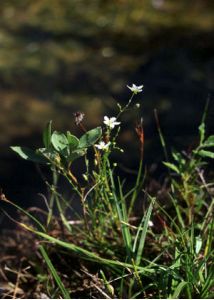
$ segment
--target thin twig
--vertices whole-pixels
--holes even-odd
[[[16,299],[16,295],[18,291],[19,287],[19,283],[21,274],[21,268],[22,262],[21,260],[19,267],[19,271],[18,269],[17,275],[16,282],[13,294],[13,297],[11,298]]]
[[[83,272],[91,278],[93,279],[91,280],[95,281],[90,284],[97,289],[106,299],[112,299],[109,295],[102,290],[95,282],[99,281],[98,280],[98,279],[95,275],[91,274],[85,270],[83,268],[82,271]]]

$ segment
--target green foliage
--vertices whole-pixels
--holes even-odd
[[[151,200],[150,206],[149,204],[148,210],[142,220],[138,229],[135,239],[135,246],[138,242],[139,244],[137,249],[136,250],[136,265],[139,265],[142,259],[142,256],[145,242],[150,220],[153,207],[155,202],[155,198],[149,200]],[[141,236],[139,236],[139,233],[141,229],[142,231]],[[138,241],[138,235],[139,237],[139,242]],[[134,253],[135,248],[135,247],[133,249]],[[141,228],[142,225],[142,230]]]
[[[28,148],[26,147],[14,146],[10,148],[15,152],[22,158],[26,160],[28,160],[37,163],[47,163],[47,159],[43,156]]]
[[[77,149],[79,145],[79,140],[76,136],[72,135],[68,130],[67,133],[67,139],[69,147],[70,152],[71,152]]]
[[[43,132],[43,143],[46,149],[50,149],[51,145],[51,141],[52,129],[52,121],[49,121],[47,125]]]
[[[199,155],[203,157],[208,158],[214,159],[214,152],[204,150],[200,150],[196,153]]]
[[[66,136],[62,133],[60,133],[56,131],[54,131],[51,137],[51,143],[56,151],[60,153],[63,153],[63,150],[66,148],[68,148],[68,140]]]
[[[85,155],[88,148],[94,145],[99,138],[101,137],[102,133],[101,127],[98,127],[87,132],[79,139],[68,131],[66,134],[56,131],[52,132],[52,121],[50,121],[46,127],[43,133],[43,143],[45,148],[40,148],[35,150],[35,151],[25,147],[14,146],[10,148],[24,159],[37,163],[44,163],[53,165],[59,168],[66,165],[70,166],[71,163],[78,158]]]
[[[163,162],[164,165],[170,169],[178,174],[180,173],[179,169],[178,168],[175,164],[167,162]]]
[[[214,135],[210,136],[205,140],[203,144],[203,148],[212,147],[214,147]]]
[[[82,148],[87,148],[95,144],[96,141],[100,138],[102,134],[102,130],[101,127],[97,127],[97,128],[91,130],[87,132],[80,138],[79,142],[79,146],[80,150]]]
[[[67,270],[64,270],[64,277],[57,269],[58,265],[51,261],[49,253],[55,252],[61,259],[65,255],[69,257],[76,256],[83,266],[85,261],[92,272],[99,270],[100,278],[83,270],[93,278],[92,287],[96,287],[101,297],[110,298],[195,298],[205,298],[212,297],[212,287],[214,283],[212,263],[213,255],[212,247],[214,222],[213,217],[214,198],[212,190],[213,182],[208,182],[204,175],[209,159],[213,157],[214,136],[207,137],[204,119],[199,128],[199,145],[189,153],[172,150],[170,155],[166,150],[166,146],[156,111],[156,119],[162,147],[164,147],[165,160],[164,164],[169,170],[168,185],[152,196],[148,194],[144,181],[146,177],[145,167],[141,156],[138,172],[133,184],[130,188],[126,182],[116,175],[117,164],[111,162],[110,157],[113,150],[121,150],[117,145],[117,139],[120,129],[114,130],[115,126],[119,125],[118,119],[132,104],[133,93],[127,105],[120,108],[117,118],[107,119],[112,121],[111,126],[106,121],[105,135],[100,127],[90,130],[78,138],[69,132],[63,133],[56,131],[52,131],[52,122],[48,123],[43,133],[44,148],[40,148],[33,151],[24,147],[12,147],[12,149],[23,158],[38,163],[46,163],[53,172],[53,182],[49,186],[51,193],[45,226],[33,216],[26,211],[26,215],[34,225],[27,225],[20,222],[20,225],[35,235],[41,244],[40,251],[54,280],[52,296],[57,295],[66,299],[72,290],[70,282],[64,283],[71,274],[67,275]],[[71,204],[58,190],[57,183],[60,176],[64,176],[68,181],[75,198],[82,207],[82,212],[78,215],[74,210]],[[85,155],[85,163],[84,184],[71,173],[71,165],[74,160]],[[90,161],[86,150],[93,145],[93,157]],[[60,228],[59,236],[53,236],[51,228]],[[75,214],[75,219],[71,221],[69,216],[71,212]],[[53,213],[54,203],[58,213],[57,217]],[[49,243],[46,248],[41,245],[45,242]]]

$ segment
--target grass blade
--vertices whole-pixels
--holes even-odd
[[[122,214],[123,222],[128,223],[129,223],[127,212],[126,204],[123,193],[121,184],[119,178],[118,179],[119,189],[121,204],[121,210]],[[130,230],[128,226],[124,224],[122,225],[123,229],[126,242],[126,246],[129,252],[130,252],[131,247],[132,249],[131,242],[132,240]]]
[[[45,249],[41,244],[39,247],[39,249],[51,273],[55,281],[59,288],[62,293],[64,299],[70,299],[70,296],[68,292],[60,278],[58,274],[49,257]]]
[[[86,260],[93,261],[107,266],[112,267],[126,268],[133,269],[133,265],[128,263],[122,262],[115,260],[107,259],[103,258],[91,251],[85,249],[72,243],[65,242],[51,236],[45,233],[37,231],[30,227],[22,223],[20,223],[21,226],[27,230],[28,230],[43,238],[48,241],[64,248],[72,251],[80,257]],[[136,266],[138,270],[143,272],[154,273],[154,272],[153,268],[149,268]]]
[[[126,217],[127,216],[126,208],[125,210],[123,203],[123,210],[120,206],[119,200],[116,193],[116,189],[114,180],[112,172],[109,161],[108,164],[109,170],[110,182],[111,182],[113,198],[115,205],[117,213],[121,228],[123,240],[125,245],[126,251],[129,258],[131,261],[131,237],[129,229],[127,226],[127,224],[124,224],[124,219],[123,215],[124,213]],[[120,193],[122,193],[121,186],[120,182],[119,185]],[[127,223],[128,216],[126,218],[125,223]],[[123,195],[119,195],[121,196],[122,199],[123,197]],[[121,202],[125,202],[122,200],[121,198]]]
[[[37,218],[36,218],[31,214],[27,212],[27,211],[23,209],[19,206],[11,201],[7,199],[2,200],[5,201],[5,202],[10,204],[11,205],[16,208],[27,216],[32,220],[39,226],[42,231],[46,232],[46,230],[44,226],[39,222]]]
[[[151,198],[151,202],[147,211],[145,219],[141,236],[139,243],[139,244],[136,256],[136,265],[138,266],[140,263],[144,247],[145,241],[147,230],[149,225],[148,225],[151,215],[153,207],[155,200],[155,198]]]
[[[170,298],[173,299],[178,299],[179,296],[183,289],[188,283],[185,281],[183,281],[179,283],[175,290],[173,294]]]

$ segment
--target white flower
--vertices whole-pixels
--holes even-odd
[[[142,92],[143,86],[143,85],[138,86],[134,84],[133,83],[131,87],[127,85],[128,88],[135,94]]]
[[[154,223],[150,220],[149,219],[148,225],[149,227],[153,227],[154,225]]]
[[[107,150],[110,144],[110,142],[106,143],[104,141],[100,141],[99,144],[94,144],[96,145],[94,146],[100,150]]]
[[[120,124],[121,123],[116,121],[116,117],[112,117],[110,118],[106,116],[104,116],[104,121],[103,123],[107,126],[112,129],[116,126]]]

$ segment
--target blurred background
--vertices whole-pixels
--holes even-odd
[[[104,115],[115,116],[117,107],[115,103],[125,104],[130,94],[126,84],[144,84],[144,91],[136,97],[136,102],[141,104],[140,112],[134,111],[123,116],[121,142],[126,152],[118,158],[125,169],[136,170],[138,158],[138,143],[134,129],[136,121],[143,115],[146,139],[145,158],[147,165],[158,163],[163,157],[155,122],[153,110],[158,109],[161,125],[169,148],[187,149],[197,142],[197,130],[208,95],[211,94],[211,103],[207,123],[209,132],[213,131],[214,114],[213,110],[214,68],[214,34],[213,30],[214,20],[214,0],[208,0],[94,0],[7,0],[0,3],[0,129],[0,185],[9,199],[29,206],[39,193],[45,191],[45,187],[33,164],[20,160],[8,147],[12,145],[22,145],[34,147],[41,146],[41,133],[47,121],[53,120],[54,127],[58,130],[68,129],[79,135],[80,133],[74,124],[73,113],[77,111],[85,112],[85,123],[88,128],[100,125]]]

